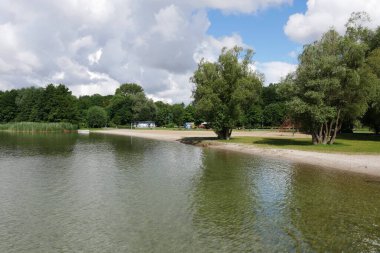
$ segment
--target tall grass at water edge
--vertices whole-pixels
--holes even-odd
[[[78,129],[77,126],[70,123],[61,122],[59,123],[52,123],[30,122],[13,122],[15,123],[10,123],[0,124],[0,130],[4,131],[21,132],[58,132],[73,131]]]

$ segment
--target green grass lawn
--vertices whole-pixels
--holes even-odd
[[[369,134],[374,133],[371,129],[367,128],[356,128],[358,129],[354,129],[354,133],[364,133]]]
[[[309,151],[342,153],[371,154],[380,154],[380,136],[368,134],[354,133],[356,134],[343,134],[339,135],[336,141],[333,145],[314,145],[311,143],[311,139],[281,138],[275,138],[253,137],[235,137],[228,141],[224,141],[222,142],[237,143],[248,144],[252,144],[259,147],[268,148],[278,148],[300,150]]]

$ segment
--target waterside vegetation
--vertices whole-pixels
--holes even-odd
[[[23,132],[63,132],[74,131],[78,129],[79,128],[75,125],[70,123],[65,122],[53,123],[29,122],[14,122],[10,123],[0,124],[0,130],[2,131]]]

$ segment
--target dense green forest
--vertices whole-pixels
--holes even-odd
[[[84,127],[124,126],[136,121],[153,120],[160,126],[182,126],[184,121],[194,120],[193,117],[192,105],[186,106],[183,104],[175,104],[171,105],[163,102],[155,102],[147,98],[141,86],[131,83],[121,85],[116,91],[114,95],[103,96],[98,94],[77,97],[73,96],[70,90],[64,84],[56,85],[50,84],[43,88],[30,87],[16,90],[4,91],[0,91],[0,123],[17,122],[69,122]]]
[[[380,28],[371,30],[360,25],[362,20],[366,18],[366,13],[354,13],[346,26],[346,34],[340,35],[333,29],[326,32],[321,39],[305,46],[299,57],[299,64],[297,70],[290,74],[279,83],[263,86],[263,76],[251,69],[253,51],[235,47],[231,49],[223,49],[217,62],[200,61],[191,79],[194,84],[193,101],[187,105],[183,103],[171,104],[149,99],[140,85],[133,83],[121,84],[114,94],[105,96],[97,95],[75,97],[64,84],[55,85],[50,84],[43,88],[32,87],[5,91],[0,91],[0,122],[67,122],[82,127],[127,126],[136,121],[155,121],[156,125],[162,127],[182,127],[186,121],[198,124],[205,121],[213,128],[220,138],[228,139],[233,128],[296,127],[312,135],[314,143],[333,144],[338,131],[351,131],[354,127],[367,126],[379,135],[380,129]]]
[[[142,87],[133,83],[122,84],[116,91],[114,95],[103,96],[98,94],[77,97],[73,96],[70,90],[63,84],[56,85],[50,84],[43,88],[32,87],[5,91],[0,91],[0,123],[17,122],[68,122],[83,127],[128,126],[133,122],[150,120],[155,121],[157,126],[166,127],[179,127],[183,126],[185,122],[193,122],[200,123],[205,120],[195,112],[195,108],[192,104],[186,105],[184,103],[170,104],[159,101],[154,102],[146,96]],[[252,128],[276,126],[280,126],[285,118],[285,113],[283,104],[283,100],[276,92],[276,88],[279,84],[272,84],[267,87],[261,87],[262,98],[258,103],[254,103],[247,114],[240,119],[239,127]]]

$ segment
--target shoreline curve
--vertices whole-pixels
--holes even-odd
[[[248,154],[287,160],[298,163],[312,165],[328,169],[334,169],[367,175],[380,178],[380,155],[372,155],[329,153],[325,153],[287,149],[265,148],[245,144],[225,143],[218,142],[211,140],[201,141],[208,138],[214,138],[217,136],[211,131],[152,130],[141,130],[119,129],[109,129],[105,130],[96,130],[90,132],[111,135],[128,136],[174,142],[179,142],[204,147],[222,150],[238,152]],[[292,133],[268,132],[245,132],[235,131],[232,136],[268,136],[282,138],[291,137]],[[301,138],[307,136],[302,134],[296,134],[296,138]],[[193,138],[199,140],[195,142],[187,141]]]

